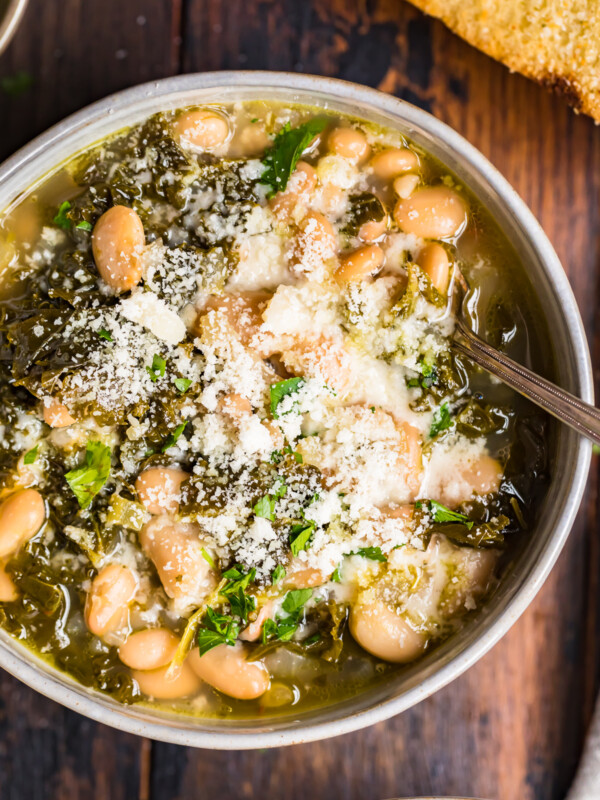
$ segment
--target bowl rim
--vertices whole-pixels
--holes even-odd
[[[0,54],[5,50],[13,36],[28,4],[28,0],[10,0],[4,14],[0,20]]]
[[[473,642],[422,682],[396,697],[375,703],[370,707],[344,715],[343,706],[339,717],[318,722],[300,721],[293,727],[276,730],[191,729],[183,726],[181,718],[155,716],[145,720],[131,708],[91,692],[55,670],[45,669],[42,660],[36,657],[27,658],[23,647],[5,635],[0,635],[0,666],[35,690],[75,711],[120,730],[171,743],[214,749],[250,749],[306,742],[351,732],[392,717],[439,690],[474,664],[505,634],[537,594],[564,546],[583,495],[592,452],[590,442],[579,439],[575,441],[570,486],[546,546],[500,614]],[[37,137],[0,165],[0,198],[4,184],[26,164],[35,162],[60,141],[92,123],[151,99],[166,106],[170,94],[208,90],[226,86],[253,90],[258,98],[263,89],[289,94],[314,91],[355,105],[358,112],[366,106],[394,116],[402,125],[414,125],[441,143],[451,156],[457,155],[496,195],[504,206],[519,220],[525,239],[544,266],[544,271],[561,301],[566,335],[575,355],[574,374],[582,399],[593,403],[593,385],[590,355],[583,325],[571,287],[557,255],[536,218],[509,183],[476,148],[450,127],[427,112],[395,97],[371,88],[337,79],[296,73],[261,71],[221,71],[176,76],[143,84],[115,93],[72,114]],[[40,167],[39,178],[47,174]]]

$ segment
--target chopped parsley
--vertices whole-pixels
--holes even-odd
[[[301,611],[306,603],[312,596],[313,590],[309,588],[304,588],[302,589],[292,590],[287,593],[282,603],[282,609],[291,615],[295,615]]]
[[[161,449],[163,453],[176,444],[178,440],[184,431],[188,423],[187,419],[186,421],[177,426],[167,437],[164,444]]]
[[[183,394],[189,389],[192,384],[192,380],[187,378],[175,378],[173,382],[177,391]]]
[[[315,528],[315,523],[311,521],[306,521],[292,526],[290,534],[290,548],[293,555],[296,556],[302,551],[307,549]]]
[[[442,504],[434,500],[418,501],[415,505],[416,508],[421,509],[425,506],[431,515],[434,521],[438,523],[444,523],[451,522],[464,524],[470,530],[474,524],[466,515],[453,511]]]
[[[281,581],[285,578],[286,572],[285,568],[281,565],[277,565],[273,571],[272,576],[272,584],[275,585]]]
[[[367,547],[360,548],[356,551],[349,553],[349,555],[356,555],[361,556],[374,561],[383,562],[387,562],[387,556],[383,554],[379,546],[369,546]]]
[[[272,491],[258,500],[253,507],[254,515],[273,521],[275,517],[275,507],[277,500],[286,495],[287,487],[283,479],[279,478],[278,482]]]
[[[256,606],[256,601],[255,597],[247,593],[248,586],[255,580],[256,572],[254,568],[245,573],[242,566],[237,565],[222,573],[227,582],[220,592],[228,601],[230,605],[232,614],[238,617],[245,623],[247,622],[249,613],[255,610]]]
[[[71,227],[71,221],[67,216],[67,212],[71,209],[71,205],[69,201],[64,201],[60,206],[56,215],[53,220],[54,224],[55,224],[64,230],[69,230]]]
[[[300,619],[304,612],[304,606],[312,596],[313,590],[309,588],[289,591],[284,598],[281,609],[285,612],[285,616],[277,615],[277,619],[267,619],[264,624],[262,630],[262,639],[263,643],[270,639],[274,638],[284,642],[291,640],[300,623]]]
[[[78,229],[90,232],[92,231],[92,227],[91,223],[85,220],[84,220],[80,222],[75,226],[77,230]]]
[[[209,607],[203,624],[198,631],[197,640],[200,653],[201,656],[218,645],[226,644],[234,647],[239,631],[239,625],[235,619],[230,615],[219,614]]]
[[[153,357],[152,365],[150,367],[146,365],[146,369],[149,375],[151,380],[155,383],[159,378],[164,376],[166,368],[166,360],[156,353]]]
[[[304,385],[305,381],[303,377],[294,377],[277,382],[270,387],[270,407],[272,415],[276,420],[279,416],[277,409],[283,398],[297,392]]]
[[[99,441],[91,441],[87,443],[84,466],[66,473],[65,478],[76,497],[81,508],[88,508],[94,496],[98,494],[108,479],[111,467],[111,449]]]
[[[37,460],[38,450],[39,444],[33,448],[26,452],[23,459],[23,464],[28,465],[32,464]]]
[[[301,465],[303,462],[303,458],[302,454],[292,449],[291,445],[287,445],[281,450],[276,450],[271,453],[270,459],[272,463],[279,464],[283,459],[284,455],[288,454],[293,456],[296,463]]]
[[[292,129],[288,122],[276,136],[271,147],[265,154],[262,161],[265,168],[259,183],[270,186],[267,197],[271,198],[277,193],[284,190],[303,153],[317,135],[322,132],[329,122],[325,118],[316,118],[308,121]]]
[[[274,519],[275,506],[276,500],[268,494],[259,499],[253,507],[253,511],[256,516],[273,521]]]
[[[110,342],[114,341],[113,340],[113,338],[109,331],[107,331],[107,330],[103,328],[98,331],[98,335],[100,338]]]
[[[452,420],[449,409],[449,405],[446,401],[440,408],[436,410],[432,423],[429,434],[431,438],[435,437],[439,433],[450,428],[452,424]]]
[[[341,583],[341,575],[340,570],[341,568],[341,564],[338,564],[331,576],[330,580],[337,583]]]

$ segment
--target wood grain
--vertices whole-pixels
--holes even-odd
[[[586,504],[555,570],[531,607],[495,649],[448,688],[401,716],[364,731],[326,742],[270,751],[218,753],[145,742],[91,723],[33,694],[8,676],[1,676],[0,692],[0,796],[4,799],[106,797],[157,800],[260,798],[369,800],[432,793],[487,797],[496,800],[561,800],[572,778],[600,676],[600,591],[600,551],[596,510],[598,464],[594,465]],[[531,207],[554,244],[570,278],[595,355],[600,359],[600,332],[595,320],[600,294],[600,130],[588,119],[576,116],[560,100],[469,47],[439,24],[399,0],[120,0],[63,0],[59,18],[52,3],[33,0],[19,37],[0,61],[0,76],[28,69],[37,81],[31,92],[17,99],[0,96],[0,151],[3,156],[64,115],[116,89],[176,72],[217,69],[278,69],[336,76],[378,87],[424,108],[453,126],[490,158]]]

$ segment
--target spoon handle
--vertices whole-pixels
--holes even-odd
[[[600,446],[600,410],[592,406],[517,363],[486,343],[470,330],[461,320],[457,318],[453,345],[454,349],[461,353],[523,395],[534,402],[596,444]]]

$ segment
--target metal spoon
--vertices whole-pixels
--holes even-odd
[[[460,271],[455,267],[451,291],[451,301],[456,318],[454,337],[452,344],[453,348],[556,417],[596,444],[600,446],[600,410],[592,406],[516,362],[484,341],[469,328],[464,310],[465,291],[468,287]]]

